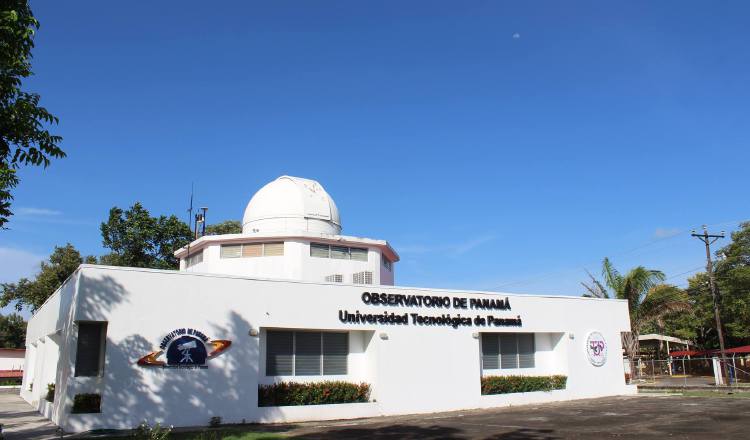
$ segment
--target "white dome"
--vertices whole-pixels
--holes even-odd
[[[287,176],[282,176],[262,187],[247,204],[243,218],[243,234],[259,234],[302,231],[338,235],[341,231],[341,224],[338,210],[333,200],[317,181],[302,178]]]

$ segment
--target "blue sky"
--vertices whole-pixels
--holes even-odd
[[[406,285],[579,295],[586,269],[598,274],[601,258],[609,255],[621,270],[640,264],[665,271],[677,285],[705,263],[703,246],[688,231],[705,223],[728,231],[750,216],[747,204],[750,114],[747,2],[629,2],[617,5],[603,2],[323,2],[228,2],[212,9],[207,2],[154,2],[136,7],[126,2],[31,2],[40,23],[33,64],[36,75],[24,84],[42,95],[42,103],[60,118],[59,132],[68,156],[45,170],[23,170],[14,206],[17,214],[0,237],[0,282],[28,275],[53,246],[71,242],[85,254],[103,254],[98,226],[110,208],[140,201],[154,214],[176,214],[184,219],[192,181],[198,205],[209,206],[209,222],[240,218],[248,200],[262,185],[284,173],[320,180],[342,211],[344,233],[389,240],[401,254],[396,283]]]

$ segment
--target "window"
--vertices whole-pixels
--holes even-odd
[[[325,277],[325,281],[327,282],[331,282],[342,283],[343,281],[343,275],[341,274],[333,274]]]
[[[285,331],[281,330],[268,330],[266,340],[266,376],[304,376],[327,375],[346,375],[348,370],[348,333],[344,332]]]
[[[103,373],[107,322],[84,322],[82,321],[77,323],[78,329],[78,335],[75,365],[75,377],[95,376],[99,376]]]
[[[330,258],[330,246],[325,244],[311,243],[310,248],[310,254],[312,257],[325,258]]]
[[[201,250],[201,251],[190,256],[186,259],[186,267],[190,267],[196,264],[203,262],[203,250]]]
[[[221,258],[237,258],[241,257],[242,253],[241,249],[243,245],[222,245],[220,254]]]
[[[482,369],[504,369],[533,368],[535,365],[535,356],[534,333],[483,333],[481,341],[482,355]]]
[[[348,247],[336,246],[331,246],[330,257],[330,258],[335,259],[349,259],[350,255],[349,254],[349,249]]]
[[[352,260],[363,261],[368,261],[368,250],[364,248],[350,248],[350,257]]]
[[[248,258],[266,256],[284,256],[284,242],[272,242],[270,243],[254,243],[230,245],[221,245],[221,258]]]
[[[386,256],[382,255],[381,256],[381,260],[382,264],[388,271],[392,271],[392,262]]]
[[[257,244],[248,244],[242,245],[242,257],[258,257],[263,256],[263,244],[259,243]]]
[[[352,248],[344,246],[332,245],[317,243],[310,243],[310,256],[321,258],[346,259],[360,261],[368,261],[368,248]]]
[[[361,271],[363,272],[358,272],[353,274],[352,277],[352,282],[355,284],[372,284],[372,272],[370,271]]]
[[[263,256],[284,256],[284,242],[276,242],[274,243],[263,243]]]

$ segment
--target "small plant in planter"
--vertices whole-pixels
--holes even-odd
[[[164,440],[168,439],[173,426],[163,427],[157,422],[152,428],[145,419],[133,432],[132,437],[136,439],[149,440]]]
[[[49,402],[54,402],[55,392],[55,384],[50,382],[47,386],[47,393],[45,399]]]
[[[82,413],[101,413],[101,394],[78,394],[74,396],[72,412],[77,414]]]

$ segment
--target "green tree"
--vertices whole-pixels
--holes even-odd
[[[726,346],[731,347],[750,345],[750,222],[740,223],[740,229],[731,235],[731,242],[716,252],[717,260],[714,266],[717,290],[719,297],[719,306]],[[700,272],[689,279],[686,291],[692,307],[692,313],[687,316],[671,316],[666,323],[666,328],[682,337],[689,335],[701,347],[708,349],[718,349],[719,345],[714,312],[713,298],[709,285],[707,272]]]
[[[116,206],[110,210],[108,221],[101,224],[100,228],[103,239],[103,246],[111,250],[109,254],[102,256],[99,261],[103,264],[118,266],[139,267],[161,269],[178,269],[179,261],[174,257],[173,252],[191,241],[192,235],[190,228],[174,215],[154,217],[137,201],[130,209],[124,211]]]
[[[240,221],[234,220],[228,220],[215,224],[206,226],[206,235],[238,234],[242,232],[242,226]]]
[[[663,326],[666,317],[679,312],[690,310],[690,305],[683,290],[671,285],[664,284],[665,276],[661,271],[647,269],[641,266],[631,269],[626,275],[622,275],[614,268],[609,259],[605,257],[602,266],[603,283],[597,280],[589,274],[592,284],[582,283],[588,292],[584,296],[592,297],[626,299],[628,303],[631,325],[631,333],[623,335],[623,344],[627,354],[631,357],[637,354],[639,350],[638,337],[643,329],[650,325],[658,325]]]
[[[39,272],[33,279],[23,278],[16,283],[4,283],[0,285],[0,307],[5,307],[11,304],[19,311],[25,308],[33,312],[37,310],[83,262],[94,263],[96,258],[90,257],[82,258],[81,254],[69,243],[62,247],[56,247],[47,261],[41,263]]]
[[[5,0],[0,3],[0,82],[0,228],[3,228],[11,215],[12,190],[18,185],[19,181],[16,170],[25,165],[48,167],[51,158],[63,158],[65,154],[58,145],[63,139],[59,136],[51,134],[46,127],[58,123],[58,119],[39,105],[40,96],[34,93],[24,92],[21,88],[23,79],[32,75],[31,62],[35,31],[39,28],[39,23],[34,17],[27,0]]]
[[[0,348],[24,348],[25,344],[26,327],[26,323],[22,317],[15,313],[6,316],[0,315]]]

